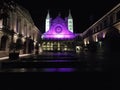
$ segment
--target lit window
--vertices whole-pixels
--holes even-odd
[[[4,27],[3,26],[2,24],[3,20],[0,20],[0,28]]]

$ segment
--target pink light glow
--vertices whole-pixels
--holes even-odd
[[[66,23],[62,18],[58,17],[52,21],[50,28],[47,32],[43,34],[43,38],[50,39],[71,39],[75,38],[75,35],[70,31],[69,31]]]
[[[103,33],[103,38],[105,38],[105,33]]]
[[[43,68],[43,71],[46,72],[73,72],[77,70],[74,68]]]
[[[55,37],[58,38],[64,38],[64,35],[58,34],[56,34]]]

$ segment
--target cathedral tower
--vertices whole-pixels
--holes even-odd
[[[45,32],[47,32],[50,28],[50,17],[49,10],[46,18],[45,27]]]
[[[72,33],[73,31],[73,20],[70,9],[69,11],[68,20],[68,28]]]

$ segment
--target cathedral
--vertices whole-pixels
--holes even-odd
[[[69,11],[68,18],[67,16],[64,20],[60,15],[60,13],[56,18],[52,19],[50,16],[50,13],[48,12],[45,23],[45,32],[42,36],[41,39],[42,37],[42,50],[45,51],[72,51],[74,46],[73,43],[74,40],[76,36],[74,33],[73,26],[73,20],[70,10]]]

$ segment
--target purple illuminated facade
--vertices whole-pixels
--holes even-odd
[[[47,51],[51,52],[50,51],[58,52],[61,51],[59,52],[63,51],[62,52],[66,51],[64,52],[69,51],[74,51],[75,49],[75,44],[73,44],[74,40],[77,40],[75,39],[77,34],[74,34],[73,31],[73,21],[70,11],[69,12],[68,17],[64,18],[66,19],[61,18],[61,16],[59,15],[55,18],[54,19],[50,17],[49,12],[48,12],[45,22],[45,32],[42,36],[41,38],[43,39],[41,43],[42,51]]]
[[[67,39],[74,39],[75,38],[75,34],[71,32],[68,28],[68,24],[67,17],[65,20],[60,17],[60,15],[58,15],[55,19],[51,20],[53,19],[50,19],[50,25],[49,30],[42,35],[42,38],[45,39],[54,39],[52,40],[57,39],[61,39],[59,40],[64,39],[62,40]]]

